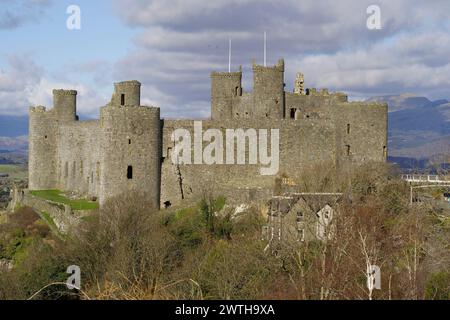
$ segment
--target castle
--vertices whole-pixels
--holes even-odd
[[[350,102],[344,93],[331,93],[327,90],[305,89],[303,75],[298,73],[293,92],[286,92],[284,80],[284,60],[279,60],[275,66],[261,66],[253,62],[253,92],[244,92],[242,85],[242,68],[237,72],[211,72],[211,119],[201,121],[203,129],[214,128],[224,131],[228,128],[250,128],[279,129],[279,172],[275,175],[261,175],[257,164],[179,164],[171,160],[174,143],[171,133],[179,127],[194,133],[194,120],[168,120],[160,118],[160,108],[140,105],[141,84],[137,81],[126,81],[115,84],[111,101],[101,108],[99,120],[79,121],[76,112],[76,90],[53,90],[53,108],[49,110],[42,106],[30,107],[29,114],[29,190],[56,189],[73,192],[84,197],[97,197],[101,205],[110,198],[123,193],[140,192],[156,208],[178,204],[185,199],[197,199],[207,192],[213,191],[235,201],[249,201],[271,196],[276,177],[282,174],[293,180],[300,179],[303,172],[321,163],[339,169],[371,161],[387,161],[387,104]]]

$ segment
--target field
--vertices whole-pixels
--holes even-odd
[[[10,164],[0,164],[0,173],[4,173],[9,174],[9,177],[13,180],[23,180],[27,178],[27,176],[28,172],[26,167],[20,165]]]
[[[98,202],[89,201],[85,199],[72,199],[67,197],[62,191],[56,190],[38,190],[36,191],[30,191],[31,194],[40,198],[58,203],[69,205],[73,210],[89,210],[98,209]]]

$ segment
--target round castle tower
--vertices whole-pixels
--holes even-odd
[[[54,188],[56,181],[56,131],[55,118],[53,110],[47,111],[45,107],[41,106],[30,107],[29,112],[29,159],[28,163],[29,177],[29,190],[44,190]]]
[[[100,203],[103,204],[107,199],[124,193],[124,192],[141,194],[148,200],[148,204],[155,208],[159,208],[160,186],[161,175],[160,171],[161,153],[161,130],[160,109],[155,107],[139,106],[140,98],[140,83],[135,80],[115,84],[115,90],[111,102],[101,109],[100,119],[102,135],[101,151],[102,164],[100,178]]]
[[[56,158],[58,137],[57,136],[59,131],[58,124],[77,120],[76,111],[76,102],[77,90],[66,90],[61,89],[57,90],[53,90],[53,109],[47,111],[44,106],[30,107],[29,112],[29,190],[43,190],[56,188],[57,182],[57,162]]]
[[[126,81],[117,83],[114,84],[114,92],[112,96],[111,103],[112,105],[121,106],[140,106],[140,93],[141,83],[135,80],[130,81]]]
[[[66,122],[73,121],[77,120],[76,111],[76,104],[77,90],[72,90],[54,89],[53,92],[53,102],[55,115],[59,122]]]

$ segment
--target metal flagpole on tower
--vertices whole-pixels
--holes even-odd
[[[267,66],[266,61],[266,50],[267,48],[266,41],[267,43],[266,38],[266,31],[264,31],[264,67],[266,67]]]
[[[228,71],[230,74],[231,70],[231,38],[229,38],[229,58]]]

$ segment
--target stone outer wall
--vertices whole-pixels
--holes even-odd
[[[10,203],[10,208],[12,209],[18,206],[27,206],[33,208],[41,217],[43,213],[47,213],[48,215],[53,221],[60,232],[65,233],[77,227],[82,217],[87,216],[90,211],[76,210],[72,210],[70,206],[42,199],[31,194],[27,190],[23,190],[15,188],[12,194],[12,199]]]

